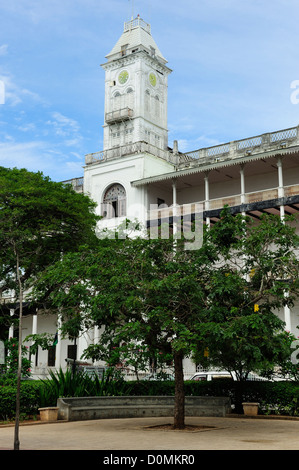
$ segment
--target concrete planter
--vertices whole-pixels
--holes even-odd
[[[242,402],[243,407],[244,415],[249,416],[254,416],[258,415],[258,411],[259,403]]]
[[[45,408],[39,408],[40,416],[41,421],[51,422],[53,421],[57,421],[58,417],[58,407],[47,407]]]
[[[70,397],[58,398],[57,405],[59,409],[58,414],[58,420],[75,421],[98,419],[133,418],[134,417],[170,417],[174,415],[174,396],[100,396],[96,397]],[[195,396],[185,396],[185,416],[227,416],[231,411],[231,400],[227,397]]]

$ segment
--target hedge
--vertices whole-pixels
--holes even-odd
[[[188,381],[185,382],[185,395],[202,396],[226,396],[230,397],[232,404],[236,411],[239,411],[238,405],[243,402],[258,402],[260,405],[260,412],[265,414],[272,413],[290,415],[299,415],[299,382],[271,382],[261,381],[235,382],[230,380],[221,379],[213,381],[200,381],[202,382]],[[174,382],[163,382],[153,381],[149,382],[143,381],[137,382],[131,382],[131,386],[130,395],[174,395]]]
[[[38,411],[39,405],[39,385],[33,383],[33,382],[25,382],[21,384],[20,393],[20,415],[36,415]],[[12,385],[7,386],[3,385],[0,388],[0,420],[9,420],[15,418],[16,400],[16,386]]]
[[[242,401],[260,402],[260,413],[273,413],[285,415],[299,416],[299,382],[256,382],[252,381],[243,383],[242,390],[240,383],[229,380],[222,379],[208,382],[185,381],[185,394],[196,396],[227,396],[231,398],[232,404],[236,407],[238,399]],[[123,384],[118,394],[121,395],[174,395],[175,390],[173,381],[133,381]],[[43,394],[41,393],[42,382],[36,381],[26,381],[21,384],[20,404],[21,414],[28,415],[33,415],[38,413],[38,409],[41,405],[41,398]],[[0,386],[0,420],[14,419],[15,414],[16,386],[8,385],[10,386]],[[53,403],[48,404],[43,402],[42,406],[51,406]]]

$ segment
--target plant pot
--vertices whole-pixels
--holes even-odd
[[[259,403],[242,402],[243,407],[244,415],[249,416],[254,416],[258,415],[258,411]]]
[[[47,407],[45,408],[39,408],[40,416],[41,421],[51,422],[53,421],[57,421],[58,417],[58,407]]]

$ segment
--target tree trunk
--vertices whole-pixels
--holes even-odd
[[[174,429],[184,429],[185,425],[185,399],[184,386],[183,363],[183,354],[175,352],[174,355],[175,380],[175,394],[174,417]]]
[[[20,391],[21,381],[22,359],[22,324],[23,302],[23,290],[21,281],[20,277],[19,258],[17,254],[17,276],[19,287],[19,323],[18,346],[18,360],[17,381],[16,404],[15,426],[14,441],[14,450],[20,450],[19,431],[20,409]]]

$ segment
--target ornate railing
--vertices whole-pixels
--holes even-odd
[[[226,204],[230,207],[238,206],[242,204],[241,198],[241,194],[227,196],[227,197],[211,199],[208,201],[201,201],[176,207],[176,214],[177,216],[189,214],[196,212],[196,209],[201,207],[205,210],[213,210],[222,209]],[[279,199],[278,188],[271,188],[258,191],[245,193],[243,203],[248,204],[270,200]],[[162,207],[147,211],[147,216],[148,220],[166,219],[174,215],[173,208],[172,206],[168,207]],[[285,197],[299,195],[299,185],[290,185],[283,188]]]
[[[173,153],[166,150],[161,149],[153,145],[143,141],[139,142],[131,143],[125,145],[89,154],[85,156],[85,161],[86,165],[94,163],[104,162],[115,159],[130,155],[141,153],[148,153],[152,155],[156,156],[170,162],[174,162],[174,158]]]
[[[73,189],[77,192],[83,192],[84,182],[84,177],[78,177],[80,178],[75,178],[68,180],[63,181],[62,183],[64,184],[68,184],[72,185]]]
[[[238,158],[243,155],[273,150],[277,148],[287,147],[293,145],[299,145],[299,127],[296,127],[265,134],[227,143],[212,147],[199,149],[195,151],[185,153],[180,162],[185,164],[187,160],[192,161],[196,161],[203,164],[219,160]]]
[[[110,124],[113,123],[125,121],[130,119],[133,118],[133,110],[128,107],[113,111],[105,114],[105,121]]]
[[[203,165],[219,161],[229,160],[269,151],[274,151],[286,147],[299,146],[299,126],[296,127],[252,137],[215,146],[204,148],[189,152],[175,154],[173,151],[160,149],[144,141],[127,144],[123,146],[93,153],[86,155],[85,162],[88,164],[119,158],[125,155],[137,153],[146,152],[159,157],[178,166],[178,170],[187,164],[194,166]]]
[[[151,34],[151,28],[150,24],[146,23],[142,18],[138,17],[136,18],[124,23],[124,32],[128,31],[132,29],[140,26],[141,27],[150,34]]]

